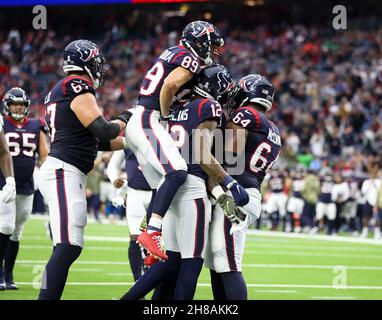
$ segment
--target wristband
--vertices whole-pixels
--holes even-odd
[[[16,184],[15,182],[15,178],[12,176],[10,176],[5,179],[6,180],[6,184],[10,185],[14,185]]]
[[[123,147],[125,150],[129,148],[128,147],[127,141],[125,137],[123,137]]]
[[[230,189],[236,182],[237,184],[236,180],[235,180],[230,176],[228,175],[224,177],[223,184],[227,189]]]
[[[211,191],[211,193],[215,199],[218,199],[221,195],[225,194],[225,193],[221,186],[217,185],[219,186],[215,186]]]

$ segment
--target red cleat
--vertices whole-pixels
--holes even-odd
[[[143,233],[139,235],[137,239],[138,243],[142,246],[153,256],[159,260],[168,260],[168,256],[163,252],[162,246],[161,233],[159,232],[153,232],[149,234],[148,235],[147,230],[143,232]]]
[[[157,262],[159,261],[154,257],[152,255],[148,255],[144,260],[144,265],[148,266],[149,267],[151,266]]]

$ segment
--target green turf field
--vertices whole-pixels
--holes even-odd
[[[382,242],[378,245],[370,243],[351,243],[335,241],[277,236],[264,233],[260,235],[248,235],[244,260],[244,274],[248,287],[249,299],[382,299]],[[86,228],[86,247],[81,256],[71,268],[63,299],[106,299],[119,298],[132,284],[133,279],[128,263],[127,255],[128,235],[126,226],[89,224]],[[19,299],[36,299],[38,294],[37,287],[41,278],[41,272],[51,252],[51,243],[46,236],[43,220],[34,218],[28,221],[20,247],[20,251],[14,274],[15,279],[19,286],[19,291],[0,291],[0,300]],[[203,269],[196,294],[196,299],[212,299],[208,270]]]

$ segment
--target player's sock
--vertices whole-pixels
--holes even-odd
[[[275,231],[276,231],[279,223],[279,211],[276,211],[271,214],[272,224],[272,230]]]
[[[50,259],[47,264],[44,271],[42,285],[39,296],[38,300],[59,300],[61,296],[64,289],[70,266],[79,256],[82,250],[81,247],[72,245],[64,244],[58,244],[54,249]]]
[[[223,282],[227,299],[230,300],[247,300],[247,289],[246,284],[241,272],[228,272],[224,273],[221,273],[221,275]]]
[[[149,221],[149,222],[147,226],[147,233],[157,232],[161,232],[162,224],[163,217],[152,216]]]
[[[10,236],[11,235],[6,235],[2,233],[0,233],[0,266],[2,266],[6,250]]]
[[[8,242],[5,253],[4,258],[4,270],[6,275],[12,274],[16,259],[19,249],[19,241],[13,241],[9,239]]]
[[[152,212],[157,214],[163,217],[167,211],[177,191],[185,181],[187,177],[187,171],[181,170],[176,170],[178,171],[173,171],[169,173],[165,176],[165,180],[162,184],[157,190],[156,195],[154,200]]]
[[[152,213],[153,207],[154,202],[157,190],[153,188],[152,193],[151,199],[146,212],[146,219],[147,225],[149,221],[150,221]]]
[[[221,276],[221,273],[217,273],[216,271],[212,270],[210,270],[211,281],[211,285],[213,294],[214,300],[227,300],[227,297],[225,292],[223,280]]]
[[[204,259],[200,258],[190,258],[188,259],[182,259],[181,266],[178,276],[178,278],[175,290],[175,297],[174,295],[175,300],[192,300],[194,296],[196,288],[198,278],[200,274],[203,264]]]
[[[168,256],[168,260],[164,262],[160,262],[156,263],[149,268],[138,280],[130,290],[121,297],[121,300],[138,300],[143,297],[161,283],[161,281],[166,280],[166,278],[177,274],[180,268],[181,264],[181,258],[180,253],[176,252],[168,251],[166,253]]]
[[[163,281],[156,287],[152,296],[151,300],[174,300],[175,290],[177,279],[177,275],[172,275],[172,276]]]
[[[133,273],[134,281],[137,281],[140,276],[142,275],[143,271],[143,266],[142,253],[140,247],[138,243],[136,243],[136,240],[131,240],[129,246],[128,253],[129,261],[132,273]]]
[[[332,235],[335,228],[335,220],[328,220],[328,235]]]

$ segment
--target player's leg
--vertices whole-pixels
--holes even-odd
[[[4,278],[3,261],[6,250],[10,237],[14,231],[15,227],[16,215],[16,203],[17,202],[13,201],[9,203],[4,203],[1,199],[0,202],[0,290],[5,290],[6,286]],[[0,200],[2,197],[2,191],[0,191]]]
[[[178,189],[185,181],[187,177],[187,166],[185,161],[182,157],[177,148],[174,141],[159,121],[159,112],[155,111],[144,111],[142,108],[135,111],[126,128],[126,138],[129,144],[133,146],[132,151],[136,154],[137,159],[141,166],[143,174],[153,189],[158,189],[153,204],[152,215],[148,222],[147,231],[143,233],[138,237],[138,241],[147,249],[162,259],[166,259],[166,256],[158,245],[161,233],[162,221]],[[153,178],[153,169],[164,180],[158,188],[159,181]]]
[[[176,206],[177,210],[176,214],[178,218],[175,232],[182,259],[181,267],[178,275],[178,279],[176,285],[174,298],[177,300],[189,300],[193,299],[195,292],[198,278],[202,268],[205,255],[209,227],[209,223],[211,219],[211,204],[207,197],[198,199],[178,201]]]
[[[295,231],[296,222],[295,220],[296,202],[296,198],[292,197],[288,199],[287,206],[287,215],[290,217],[291,229],[290,231],[293,232]]]
[[[247,295],[247,290],[245,282],[241,273],[241,260],[244,248],[245,236],[245,230],[241,230],[235,231],[232,235],[230,232],[232,226],[231,222],[227,219],[219,206],[215,206],[210,227],[210,233],[209,242],[211,258],[206,259],[205,265],[211,270],[211,283],[214,296],[219,299],[226,299],[231,300],[242,299],[246,299]],[[216,277],[215,271],[218,275]]]
[[[159,285],[161,282],[178,273],[180,267],[181,261],[180,253],[167,250],[166,253],[169,259],[164,262],[158,262],[153,265],[138,279],[130,290],[121,297],[121,300],[139,300]]]
[[[373,208],[367,201],[363,206],[362,219],[362,223],[363,227],[362,228],[362,232],[361,236],[362,238],[366,238],[368,237],[369,223],[371,218],[373,214]]]
[[[139,245],[136,240],[139,234],[141,233],[140,228],[141,223],[145,216],[146,212],[151,196],[151,191],[142,191],[129,188],[128,189],[126,201],[126,218],[130,236],[130,240],[128,252],[129,261],[131,270],[135,281],[143,274],[143,261],[141,249]]]
[[[337,208],[335,203],[329,203],[331,204],[327,204],[327,210],[326,212],[328,220],[328,235],[333,235],[336,229],[335,223],[336,221],[337,212]]]
[[[285,193],[279,193],[277,199],[277,204],[280,215],[280,218],[282,222],[282,231],[286,231],[287,214],[286,209],[287,197]]]
[[[49,157],[41,168],[40,173],[39,185],[41,192],[46,200],[49,207],[49,211],[53,237],[54,248],[51,256],[44,270],[42,285],[39,296],[39,300],[56,300],[60,299],[64,288],[70,267],[74,261],[78,258],[82,250],[84,237],[84,229],[87,218],[85,189],[86,177],[74,167],[60,161],[49,161]]]
[[[4,276],[7,288],[7,289],[12,290],[18,289],[13,279],[13,270],[19,249],[19,242],[22,235],[25,223],[30,215],[32,210],[33,204],[33,200],[34,196],[33,195],[17,195],[16,200],[16,218],[15,229],[13,233],[9,239],[5,254],[4,261]]]

